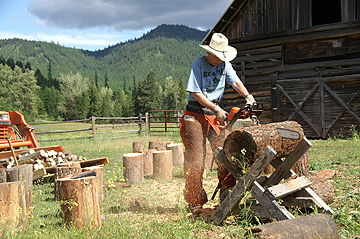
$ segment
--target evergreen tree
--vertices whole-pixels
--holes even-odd
[[[44,107],[47,114],[50,118],[55,119],[62,114],[58,112],[59,101],[60,102],[62,102],[63,101],[60,92],[53,87],[49,88],[50,87],[46,87],[41,90],[39,95],[41,100],[43,103],[43,107]]]
[[[169,110],[173,110],[178,108],[178,84],[172,80],[172,77],[170,76],[165,79],[164,89],[163,98],[163,103],[164,109]]]
[[[46,73],[48,73],[47,78],[47,87],[49,87],[49,88],[53,86],[56,88],[56,86],[54,84],[52,74],[52,68],[50,60],[48,63],[48,69],[47,67],[48,72]],[[57,89],[59,89],[58,87]]]
[[[96,70],[95,73],[95,83],[97,90],[99,88],[98,83],[98,75]]]
[[[181,77],[178,86],[178,109],[185,110],[186,108],[188,96],[188,92],[186,91],[186,87],[185,87],[182,79]]]
[[[27,61],[25,65],[25,69],[32,70],[31,65],[29,61]]]
[[[104,97],[103,97],[102,114],[103,117],[110,117],[112,113],[112,105],[110,91],[108,90],[107,89]]]
[[[136,114],[142,113],[143,114],[148,111],[151,110],[161,109],[162,105],[161,103],[162,101],[161,95],[162,93],[161,87],[157,81],[156,80],[156,74],[154,71],[150,70],[149,74],[147,75],[146,79],[142,80],[139,81],[138,86],[136,90],[135,104]]]
[[[101,116],[101,110],[102,106],[99,92],[98,91],[94,82],[95,81],[91,81],[88,93],[90,100],[90,106],[89,110],[88,117],[94,116],[98,117]]]
[[[107,71],[105,74],[105,85],[103,85],[107,88],[109,88],[109,81]]]
[[[37,69],[35,73],[35,76],[37,80],[37,85],[41,87],[42,88],[46,88],[46,79],[42,73],[41,73],[40,69]]]
[[[24,67],[22,62],[18,60],[17,60],[15,64],[17,67],[18,65],[20,69],[21,68],[24,73]]]
[[[6,63],[13,71],[15,68],[15,63],[13,59],[12,58],[8,58],[8,61],[7,59]]]
[[[83,119],[87,118],[88,112],[89,114],[90,102],[90,98],[88,94],[89,93],[85,91],[80,95],[76,96],[75,101],[76,109],[77,119]]]

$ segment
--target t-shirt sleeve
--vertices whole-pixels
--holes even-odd
[[[201,72],[200,61],[197,59],[192,63],[191,70],[187,86],[186,91],[191,92],[202,92],[202,87],[200,84],[202,83],[201,78],[202,77]]]
[[[231,63],[230,62],[226,62],[226,83],[230,85],[234,83],[235,81],[239,79],[239,78],[236,72],[233,68]]]

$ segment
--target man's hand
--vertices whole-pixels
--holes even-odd
[[[252,108],[253,104],[254,103],[256,102],[254,98],[251,94],[249,94],[245,96],[246,104],[251,106]]]
[[[221,108],[217,105],[211,110],[214,114],[215,112],[216,118],[219,122],[224,122],[226,120],[228,113]]]

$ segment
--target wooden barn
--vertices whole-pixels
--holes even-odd
[[[232,63],[239,76],[256,100],[264,103],[264,111],[260,119],[261,123],[295,120],[301,124],[307,137],[312,138],[324,138],[334,135],[346,135],[355,127],[360,128],[360,0],[234,0],[216,24],[202,42],[208,43],[213,32],[220,32],[227,36],[231,45],[238,49],[238,54]],[[227,89],[224,98],[225,110],[235,106],[243,107],[244,101],[233,89]]]

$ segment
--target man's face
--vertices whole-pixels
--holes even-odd
[[[208,53],[208,56],[209,62],[212,66],[216,66],[222,62],[223,61],[216,56],[212,54]]]

